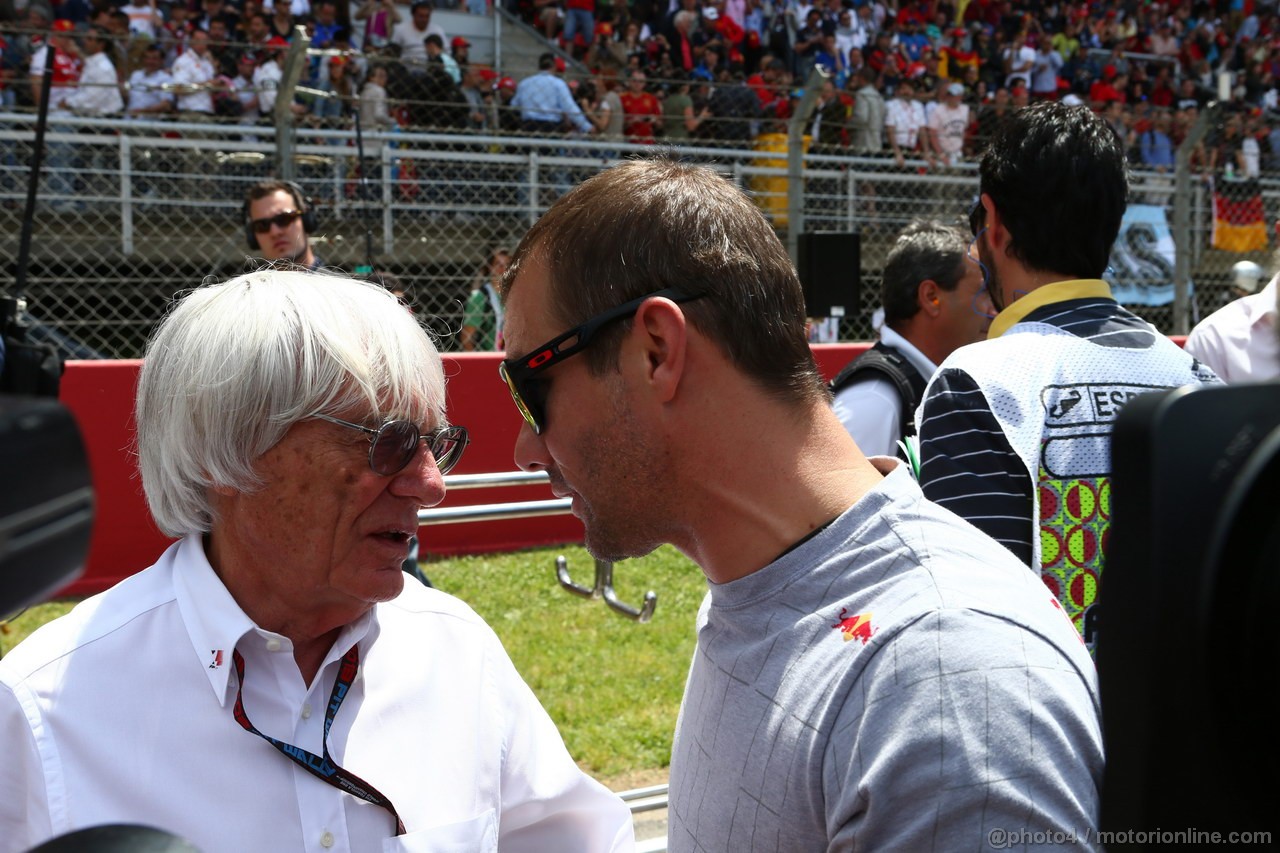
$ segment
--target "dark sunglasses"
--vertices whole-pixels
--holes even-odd
[[[968,216],[968,221],[972,236],[975,238],[985,225],[986,212],[981,200],[981,195],[970,209]]]
[[[456,466],[469,442],[467,428],[460,426],[443,426],[422,435],[415,423],[405,420],[392,420],[375,429],[322,414],[315,414],[317,419],[366,433],[372,436],[368,459],[370,468],[379,476],[392,476],[404,469],[415,456],[420,441],[425,441],[441,475],[447,474]]]
[[[598,331],[608,324],[634,315],[647,300],[657,297],[663,297],[677,303],[692,301],[707,295],[702,293],[690,294],[675,288],[667,288],[637,298],[593,317],[519,358],[507,359],[500,363],[499,372],[509,389],[514,402],[524,419],[537,435],[545,426],[545,405],[546,383],[535,378],[536,374],[584,350]]]
[[[990,301],[993,309],[997,314],[1004,309],[1003,298],[993,283],[990,270],[982,260],[977,248],[977,242],[981,234],[986,228],[986,214],[980,195],[970,210],[968,218],[973,240],[967,253],[968,257],[979,265],[983,279],[983,289]],[[973,306],[974,311],[984,317],[993,318],[993,314],[979,308],[975,295]]]
[[[249,224],[254,232],[261,234],[267,233],[273,225],[281,229],[286,228],[303,215],[300,211],[293,210],[280,213],[274,216],[251,220]]]

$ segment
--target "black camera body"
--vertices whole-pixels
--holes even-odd
[[[78,427],[70,411],[54,399],[0,396],[0,467],[6,487],[0,490],[0,614],[10,613],[42,600],[83,573],[93,520],[93,497],[88,460]]]
[[[1274,606],[1280,598],[1280,383],[1178,389],[1139,397],[1125,407],[1116,422],[1112,447],[1113,524],[1100,592],[1101,610],[1097,656],[1107,765],[1103,785],[1101,830],[1136,849],[1166,849],[1171,842],[1208,843],[1214,833],[1269,831],[1272,845],[1279,844],[1274,726],[1280,707],[1280,640],[1275,628]],[[1187,832],[1182,840],[1161,833]]]

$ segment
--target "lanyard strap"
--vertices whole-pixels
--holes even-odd
[[[233,710],[234,718],[243,729],[262,738],[300,766],[321,780],[365,801],[386,809],[396,821],[396,835],[405,835],[405,827],[391,801],[371,785],[332,761],[327,746],[327,739],[334,718],[358,672],[359,660],[358,645],[353,645],[344,656],[326,708],[322,742],[323,756],[318,756],[299,747],[264,734],[251,723],[244,708],[242,694],[245,666],[244,661],[238,650],[233,650],[233,662],[238,679],[237,694]]]

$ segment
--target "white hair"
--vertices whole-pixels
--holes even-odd
[[[405,418],[428,426],[444,422],[445,394],[441,358],[433,342],[404,306],[380,285],[332,275],[268,268],[190,291],[174,305],[149,342],[139,381],[136,406],[137,445],[144,492],[158,528],[173,537],[209,531],[213,522],[207,490],[217,486],[248,492],[262,485],[255,469],[257,460],[280,441],[294,424],[318,413],[336,414],[363,407],[375,418]]]

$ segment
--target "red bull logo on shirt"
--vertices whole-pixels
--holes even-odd
[[[857,639],[865,645],[873,635],[876,629],[871,623],[873,613],[858,614],[847,616],[847,608],[842,608],[838,618],[838,622],[832,627],[841,631],[845,642]]]

